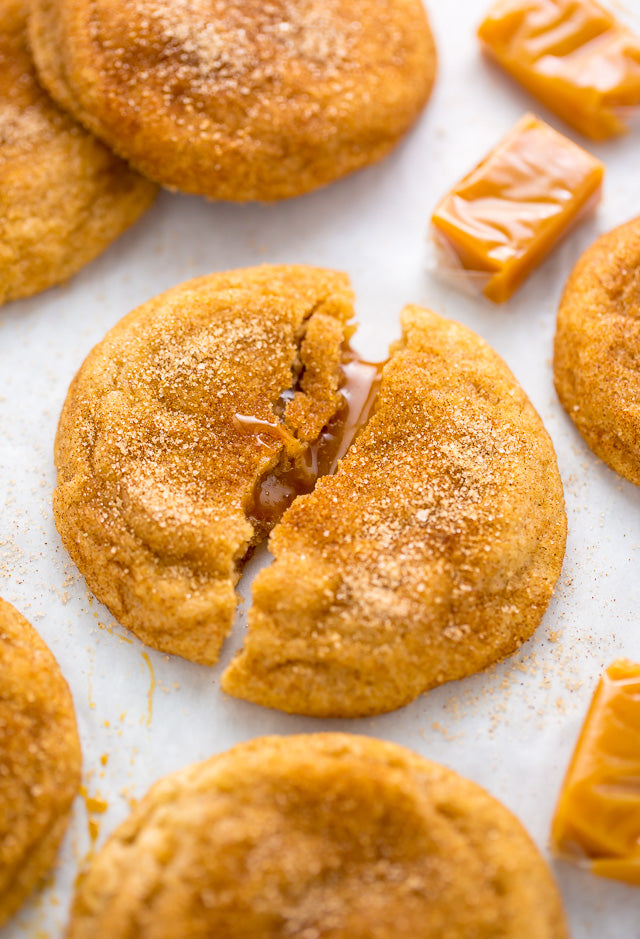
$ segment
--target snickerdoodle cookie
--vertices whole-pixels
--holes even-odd
[[[554,358],[555,386],[562,404],[590,448],[614,470],[635,484],[640,484],[640,217],[600,237],[581,257],[568,280],[558,313]]]
[[[95,594],[121,622],[152,647],[203,663],[215,663],[237,607],[234,589],[244,559],[278,514],[278,491],[271,506],[255,499],[259,480],[293,476],[295,488],[310,489],[315,481],[313,445],[340,406],[341,350],[353,309],[347,276],[310,267],[263,267],[198,278],[155,298],[124,318],[90,354],[69,389],[56,437],[57,487],[54,498],[55,521],[65,544]]]
[[[135,4],[110,0],[33,0],[29,35],[41,79],[55,99],[81,122],[146,175],[167,186],[210,197],[237,201],[282,199],[308,192],[385,156],[417,118],[430,93],[436,69],[435,45],[421,0],[195,0],[136,0]]]
[[[236,611],[234,588],[248,553],[275,526],[270,544],[277,561],[257,577],[245,648],[224,674],[223,686],[229,693],[284,710],[319,716],[355,716],[395,709],[436,684],[473,673],[515,650],[537,628],[562,565],[566,530],[563,495],[553,447],[533,407],[497,354],[469,330],[416,307],[404,311],[404,338],[385,367],[373,416],[366,425],[331,476],[359,413],[345,408],[351,354],[345,341],[351,333],[352,297],[345,275],[308,267],[263,267],[200,278],[157,297],[123,319],[89,355],[69,390],[56,437],[57,486],[53,510],[63,541],[96,595],[123,624],[152,646],[205,664],[215,663]]]
[[[71,694],[52,654],[28,622],[9,604],[0,599],[0,927],[15,912],[52,865],[68,821],[71,805],[80,783],[81,755]]]
[[[474,673],[517,649],[539,624],[561,569],[567,533],[563,494],[553,446],[536,412],[504,363],[483,340],[462,326],[412,306],[402,314],[403,337],[384,370],[376,410],[333,475],[321,479],[312,494],[298,497],[271,534],[270,548],[277,560],[256,577],[244,650],[232,661],[223,678],[223,689],[239,697],[290,712],[326,717],[351,717],[379,713],[399,707],[433,686]]]
[[[26,30],[27,4],[22,0],[0,0],[0,302],[31,295],[68,278],[100,253],[150,205],[155,193],[155,186],[137,174],[59,108],[37,82],[27,49]]]
[[[566,939],[568,934],[559,893],[547,865],[515,816],[477,785],[397,745],[345,734],[259,738],[158,781],[93,860],[76,893],[66,939],[129,939],[176,939],[216,936],[232,939],[467,939],[473,936],[512,939]]]

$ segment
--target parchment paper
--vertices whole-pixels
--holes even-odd
[[[256,735],[339,729],[402,743],[478,782],[515,812],[546,854],[551,811],[599,672],[620,654],[640,661],[640,490],[615,475],[587,449],[561,408],[553,390],[550,363],[557,304],[566,276],[583,249],[599,234],[640,212],[639,132],[597,147],[580,139],[482,58],[474,34],[488,0],[432,0],[430,9],[440,53],[440,73],[433,99],[416,128],[388,160],[313,195],[275,206],[232,206],[164,192],[142,222],[67,285],[0,309],[0,593],[33,623],[55,654],[74,694],[84,754],[84,783],[88,797],[106,802],[107,811],[87,813],[86,800],[77,798],[71,827],[49,886],[34,897],[2,932],[2,939],[54,939],[62,935],[74,878],[91,845],[88,820],[97,824],[99,845],[156,778]],[[538,409],[554,441],[565,488],[570,534],[562,577],[543,623],[518,655],[480,675],[434,690],[400,711],[370,721],[322,721],[291,717],[228,698],[219,689],[220,674],[241,640],[252,575],[269,558],[265,549],[253,558],[240,585],[243,597],[234,634],[216,668],[199,667],[149,650],[123,630],[91,595],[61,544],[51,517],[52,449],[58,415],[69,383],[86,354],[123,315],[151,296],[195,275],[263,262],[310,263],[348,271],[355,285],[360,326],[354,343],[367,358],[383,358],[398,333],[398,312],[407,301],[428,306],[475,329],[504,357]],[[426,235],[431,211],[443,193],[488,152],[526,110],[532,110],[603,159],[607,167],[604,200],[596,216],[574,232],[508,304],[497,307],[441,285],[428,270]],[[554,865],[566,902],[575,939],[640,938],[640,892],[560,863]],[[640,8],[626,12],[640,32]]]

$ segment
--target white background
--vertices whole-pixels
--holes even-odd
[[[439,0],[431,11],[441,58],[435,95],[414,131],[388,160],[315,194],[280,205],[240,207],[164,193],[143,220],[68,285],[0,309],[0,593],[30,620],[52,648],[73,691],[84,752],[84,783],[90,795],[106,800],[109,810],[99,817],[100,842],[129,811],[129,799],[141,796],[153,781],[171,771],[257,735],[339,729],[403,743],[477,781],[514,811],[546,854],[551,817],[558,790],[597,678],[603,668],[620,654],[640,661],[640,491],[611,472],[586,448],[555,398],[550,365],[556,308],[564,280],[581,251],[600,233],[640,212],[639,128],[625,138],[591,148],[607,165],[604,200],[596,216],[576,230],[508,304],[500,307],[452,291],[428,271],[426,238],[430,214],[441,195],[484,155],[530,107],[565,133],[568,129],[482,59],[474,34],[488,0]],[[401,711],[372,720],[326,722],[287,716],[228,698],[218,689],[221,672],[240,641],[247,603],[241,606],[235,633],[216,668],[200,667],[147,650],[114,622],[106,609],[93,600],[62,546],[51,517],[52,449],[57,419],[69,382],[87,353],[124,314],[156,293],[195,275],[264,262],[309,263],[348,271],[355,285],[360,326],[355,344],[365,356],[382,358],[398,332],[398,314],[405,302],[419,303],[466,324],[486,338],[506,360],[540,412],[556,446],[567,502],[569,537],[563,573],[544,621],[518,655],[482,674],[431,692]],[[574,939],[640,938],[640,892],[560,863],[553,865],[565,898]],[[85,803],[79,797],[58,866],[47,888],[35,896],[2,932],[2,939],[55,939],[62,934],[73,880],[90,844]],[[264,551],[250,565],[240,586],[244,597]],[[640,32],[640,6],[626,11]],[[147,652],[156,684],[150,700],[151,678]]]

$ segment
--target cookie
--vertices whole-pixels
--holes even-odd
[[[481,936],[514,939],[564,939],[568,936],[561,901],[549,868],[516,818],[479,786],[399,746],[357,736],[325,734],[259,738],[157,782],[93,860],[76,893],[66,939],[94,938],[181,939],[185,936],[223,936],[227,939],[272,939],[326,937],[333,939],[467,939]]]
[[[589,447],[611,468],[636,485],[640,485],[640,378],[637,365],[640,354],[640,323],[637,298],[640,287],[640,217],[600,237],[580,258],[569,278],[559,307],[554,348],[554,381],[560,401]]]
[[[34,0],[29,35],[41,80],[59,103],[145,175],[169,187],[218,199],[272,201],[308,192],[384,157],[416,120],[430,93],[436,69],[435,45],[421,0],[274,0],[268,4],[252,0],[136,0],[135,5],[104,0]]]
[[[312,494],[298,498],[273,531],[269,544],[276,561],[256,577],[245,646],[223,675],[223,689],[232,695],[286,711],[321,717],[351,717],[381,713],[399,707],[435,685],[472,674],[516,650],[536,629],[548,604],[563,561],[566,533],[563,493],[552,443],[532,405],[502,360],[483,340],[466,328],[415,306],[402,314],[403,337],[384,370],[376,411],[343,459],[336,474],[321,479]]]
[[[26,29],[26,4],[20,0],[0,0],[0,303],[33,294],[67,279],[100,253],[147,209],[156,194],[155,186],[134,172],[102,144],[59,109],[39,85],[27,50]]]
[[[81,755],[72,699],[66,683],[52,654],[29,623],[9,604],[0,599],[0,927],[9,919],[52,866],[60,843],[67,826],[72,802],[80,785]]]
[[[343,403],[339,390],[341,349],[354,310],[346,276],[313,268],[266,266],[196,279],[155,298],[124,318],[90,354],[70,387],[59,424],[55,450],[58,478],[53,504],[56,524],[66,546],[93,591],[119,621],[152,647],[202,663],[215,663],[236,611],[235,587],[243,561],[270,526],[269,506],[254,505],[259,481],[298,472],[302,485],[307,471],[311,487],[316,478],[308,467],[312,445]]]

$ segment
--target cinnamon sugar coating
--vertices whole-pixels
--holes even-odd
[[[259,738],[172,775],[156,784],[96,856],[76,893],[66,939],[93,939],[95,935],[119,939],[176,939],[217,936],[238,939],[466,939],[472,936],[511,939],[567,939],[562,903],[549,869],[517,819],[474,783],[399,746],[359,736],[327,734]]]
[[[100,253],[150,206],[156,191],[155,186],[134,172],[102,144],[59,109],[37,82],[27,48],[26,31],[26,5],[23,0],[0,0],[0,302],[28,296],[67,279]]]
[[[80,785],[81,755],[72,699],[65,681],[52,654],[29,623],[9,604],[0,599],[0,927],[15,912],[52,866],[60,843],[67,826],[72,802]]]
[[[130,3],[109,0],[33,0],[29,34],[41,79],[56,101],[147,176],[169,187],[231,201],[274,200],[303,194],[383,157],[415,121],[430,93],[436,69],[435,46],[421,0],[136,0]]]
[[[90,354],[71,385],[60,420],[55,447],[58,482],[54,497],[55,521],[64,543],[95,594],[121,622],[152,647],[212,665],[232,624],[236,605],[234,590],[245,556],[264,534],[264,521],[247,517],[256,485],[265,476],[296,465],[340,405],[340,351],[353,310],[347,276],[309,267],[263,267],[198,278],[151,300],[122,320]]]
[[[569,278],[559,307],[554,350],[554,376],[556,390],[563,406],[588,445],[608,466],[633,483],[640,485],[640,308],[638,300],[640,288],[640,218],[636,218],[599,238],[580,258]]]
[[[381,713],[399,707],[431,687],[474,673],[517,649],[536,629],[548,604],[562,565],[566,535],[563,493],[552,444],[532,405],[502,360],[477,336],[462,326],[416,307],[408,307],[402,315],[403,337],[384,371],[377,409],[333,475],[320,479],[313,493],[298,498],[273,531],[269,544],[276,561],[256,577],[244,649],[233,659],[223,677],[223,689],[233,695],[285,711],[321,717],[352,717]]]

